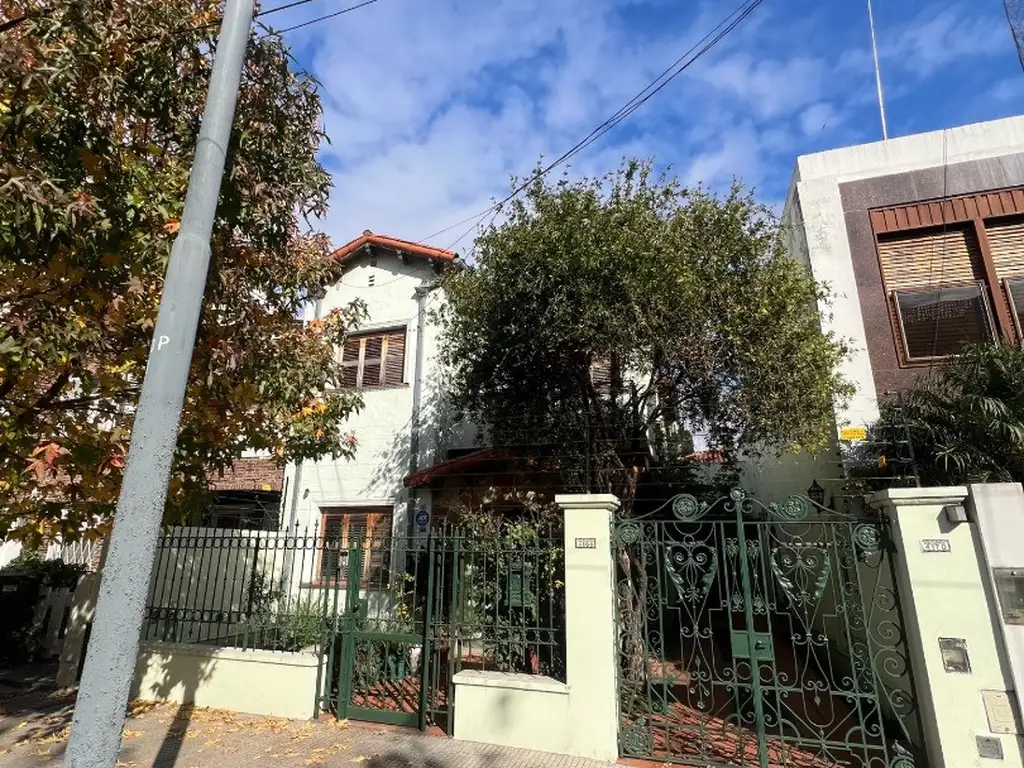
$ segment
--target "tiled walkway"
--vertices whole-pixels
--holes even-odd
[[[251,768],[261,766],[360,766],[373,768],[609,768],[604,763],[528,751],[460,742],[407,730],[327,719],[317,722],[303,722],[139,702],[133,704],[125,727],[120,766],[130,768],[149,766],[190,768],[215,765],[219,768]],[[52,693],[47,685],[7,687],[0,680],[0,767],[58,766],[62,762],[74,700]]]

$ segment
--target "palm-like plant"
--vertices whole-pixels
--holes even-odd
[[[914,388],[903,394],[899,402],[886,405],[873,431],[876,439],[883,443],[891,456],[906,454],[906,445],[899,450],[892,444],[898,441],[909,442],[918,474],[923,485],[940,485],[982,482],[1024,481],[1024,348],[1016,345],[997,343],[970,346],[918,380]]]

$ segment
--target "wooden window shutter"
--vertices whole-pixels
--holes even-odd
[[[398,386],[404,383],[405,351],[405,331],[387,334],[384,341],[385,346],[383,378],[382,383],[387,386]]]
[[[1024,219],[987,224],[986,229],[991,254],[996,273],[999,278],[1017,277],[1024,277]]]
[[[902,290],[960,283],[970,283],[983,278],[980,253],[973,231],[959,227],[945,231],[907,235],[881,236],[877,245],[882,275],[887,291]]]
[[[609,396],[612,392],[612,365],[610,360],[604,359],[596,359],[591,362],[590,371],[591,381],[595,391],[599,396]]]
[[[379,386],[382,382],[382,371],[384,338],[381,334],[364,337],[364,345],[361,386]]]
[[[362,341],[359,337],[354,338],[347,338],[343,346],[341,359],[342,369],[342,388],[355,388],[358,384],[359,361]]]
[[[339,573],[339,565],[343,562],[342,553],[344,546],[343,539],[345,518],[340,515],[327,514],[323,516],[322,539],[322,548],[320,568],[320,581],[328,582],[338,578],[342,578],[344,574]]]

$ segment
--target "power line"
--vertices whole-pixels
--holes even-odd
[[[589,146],[630,116],[640,107],[729,34],[761,4],[764,0],[746,0],[740,5],[617,111],[578,142],[548,165],[532,175],[501,200],[475,215],[468,217],[430,235],[422,240],[428,240],[471,221],[473,225],[449,246],[449,250],[471,232],[476,223],[490,212],[497,210],[533,183]]]
[[[274,30],[274,34],[282,34],[292,31],[347,13],[378,2],[380,0],[365,0],[364,2],[330,13],[309,20],[280,30]],[[297,0],[288,6],[282,6],[274,10],[282,10],[285,8],[303,4],[312,0]]]

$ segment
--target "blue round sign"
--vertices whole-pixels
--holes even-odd
[[[430,515],[428,511],[424,509],[420,509],[415,516],[415,522],[417,526],[425,528],[428,524],[430,519]]]

